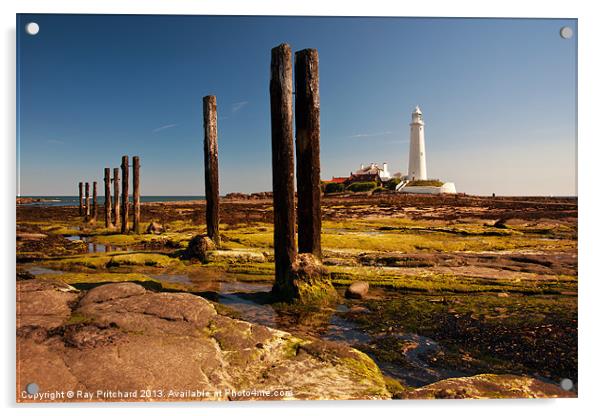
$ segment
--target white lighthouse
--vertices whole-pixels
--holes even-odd
[[[410,147],[409,156],[408,179],[411,180],[426,180],[427,178],[424,131],[424,125],[422,113],[419,107],[417,105],[412,114],[412,121],[410,124]]]

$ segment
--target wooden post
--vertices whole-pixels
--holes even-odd
[[[296,137],[297,171],[297,190],[298,202],[297,206],[298,224],[298,244],[300,253],[310,253],[319,259],[321,258],[321,214],[320,167],[320,112],[318,54],[317,49],[306,49],[295,53],[295,115]]]
[[[115,227],[119,227],[120,215],[120,183],[119,168],[113,168],[113,183],[114,189],[113,212],[113,219]]]
[[[89,188],[89,184],[87,181],[85,184],[85,221],[89,221],[90,217],[90,201]]]
[[[104,181],[105,189],[104,187],[105,207],[105,227],[109,229],[112,225],[111,218],[111,177],[110,168],[104,168]]]
[[[97,220],[98,207],[97,200],[97,182],[93,180],[92,204],[92,217],[93,221]]]
[[[295,234],[294,164],[292,97],[292,55],[290,45],[282,44],[271,50],[270,95],[271,115],[272,155],[272,168],[274,223],[275,282],[273,290],[276,294],[285,296],[290,292],[292,283],[290,276],[291,266],[296,257]]]
[[[122,196],[121,229],[121,233],[127,233],[128,231],[129,202],[129,163],[128,156],[124,155],[122,158],[121,170],[122,172]]]
[[[79,215],[82,216],[83,214],[83,182],[79,182]]]
[[[206,213],[207,232],[208,236],[218,247],[220,246],[219,225],[219,180],[218,157],[217,130],[217,121],[216,96],[204,96],[203,101],[204,139],[204,161],[205,183]]]
[[[133,228],[135,233],[140,234],[140,191],[139,186],[140,176],[140,160],[138,156],[134,156],[133,159],[133,207],[134,213]]]

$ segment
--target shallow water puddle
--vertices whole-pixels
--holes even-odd
[[[261,304],[250,298],[254,294],[268,293],[271,289],[271,285],[263,283],[253,283],[234,281],[220,282],[218,290],[218,302],[231,308],[238,312],[243,320],[275,328],[282,329],[277,312],[270,304]]]
[[[28,272],[35,276],[43,274],[61,274],[64,272],[43,267],[33,266],[28,268],[27,269]]]
[[[192,282],[188,275],[182,274],[152,274],[154,275],[149,275],[149,277],[162,281],[170,283],[179,283],[191,286]]]
[[[88,253],[103,253],[119,251],[130,251],[130,249],[126,247],[107,245],[94,242],[90,239],[90,237],[78,235],[73,235],[69,236],[64,237],[71,241],[82,241],[87,244],[88,248]]]
[[[466,376],[467,374],[457,371],[441,368],[434,368],[423,360],[426,357],[435,355],[442,350],[438,343],[430,338],[411,333],[405,333],[392,335],[399,340],[406,343],[403,353],[406,359],[406,365],[403,366],[395,363],[378,360],[375,361],[384,373],[395,378],[402,380],[406,385],[418,387],[448,378]]]

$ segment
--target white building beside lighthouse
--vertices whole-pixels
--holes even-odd
[[[424,125],[423,116],[418,105],[412,113],[412,121],[410,124],[410,148],[409,155],[408,178],[410,180],[427,180],[426,158],[425,151]]]

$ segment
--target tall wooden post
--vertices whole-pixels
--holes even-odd
[[[129,201],[129,163],[128,156],[124,155],[122,158],[121,170],[122,172],[122,201],[121,224],[121,233],[128,233]]]
[[[97,219],[98,208],[97,199],[97,182],[93,180],[92,204],[92,218],[95,222]]]
[[[82,216],[83,214],[83,182],[79,182],[79,215]]]
[[[206,211],[207,235],[219,247],[220,243],[219,228],[219,180],[218,157],[217,130],[217,121],[216,96],[205,96],[203,99],[204,141],[204,160]]]
[[[119,227],[120,215],[120,181],[119,168],[113,168],[113,183],[114,189],[113,212],[113,219],[115,227]]]
[[[85,184],[85,221],[89,221],[90,217],[90,203],[89,184],[87,181]]]
[[[112,225],[111,218],[111,175],[110,168],[104,168],[104,198],[105,198],[104,202],[105,208],[105,227],[109,229]]]
[[[295,236],[294,164],[292,97],[292,55],[290,45],[282,44],[271,50],[270,95],[272,147],[272,173],[273,191],[274,227],[275,284],[272,290],[278,295],[287,295],[291,290],[290,272],[292,264],[296,257]]]
[[[134,156],[133,159],[133,207],[134,213],[133,228],[135,233],[140,234],[140,191],[139,186],[140,176],[140,160],[138,156]]]
[[[320,111],[318,53],[316,49],[306,49],[295,53],[295,114],[297,169],[297,189],[298,203],[297,207],[298,223],[298,244],[300,253],[310,253],[321,259],[321,214],[320,167]]]

